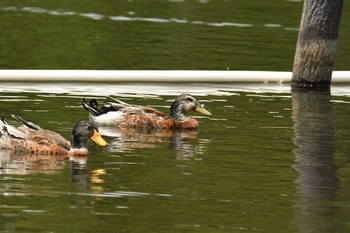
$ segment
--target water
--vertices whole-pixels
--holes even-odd
[[[294,0],[267,0],[262,4],[260,0],[237,0],[233,1],[217,0],[155,0],[147,1],[135,0],[99,1],[78,0],[74,1],[28,0],[19,2],[8,0],[2,0],[0,4],[0,68],[19,69],[123,69],[127,70],[146,69],[157,69],[242,70],[275,70],[290,71],[292,67],[302,9],[302,1]],[[350,29],[348,24],[350,4],[345,0],[341,23],[337,56],[335,66],[335,70],[348,70]]]
[[[200,121],[200,129],[196,132],[165,134],[148,132],[121,131],[111,128],[101,129],[109,143],[108,147],[102,149],[89,144],[90,155],[87,160],[73,161],[66,160],[54,161],[47,160],[31,161],[30,157],[17,157],[1,153],[0,198],[0,228],[5,232],[208,232],[349,232],[348,211],[349,202],[347,195],[350,184],[348,180],[348,149],[347,142],[349,127],[347,123],[349,95],[348,86],[334,86],[331,97],[317,93],[291,93],[289,85],[257,85],[199,84],[194,88],[189,84],[166,85],[162,84],[117,84],[99,85],[79,83],[43,84],[37,83],[2,83],[0,99],[0,110],[11,123],[10,113],[18,114],[49,129],[55,130],[68,138],[72,126],[77,121],[88,117],[80,102],[84,96],[101,98],[106,93],[131,103],[149,105],[167,112],[172,99],[181,91],[193,90],[193,94],[214,114],[211,118],[193,114]]]
[[[331,97],[317,93],[291,93],[289,85],[269,84],[208,84],[82,83],[0,83],[0,114],[13,124],[10,114],[17,114],[42,126],[60,133],[68,139],[72,125],[88,116],[80,104],[82,97],[102,99],[107,94],[131,103],[152,106],[165,112],[175,96],[183,92],[194,94],[213,114],[212,118],[193,114],[201,124],[198,132],[164,133],[124,131],[108,128],[100,129],[110,144],[105,149],[89,144],[90,156],[85,160],[35,160],[29,157],[20,157],[1,151],[0,159],[0,232],[349,232],[349,170],[348,147],[349,86],[333,86]],[[85,0],[67,1],[18,1],[2,0],[0,4],[0,69],[131,69],[280,70],[291,71],[302,6],[302,1],[269,0],[262,2],[258,0],[237,0],[233,1],[215,0],[89,1]],[[349,2],[345,0],[341,24],[335,70],[349,70]]]

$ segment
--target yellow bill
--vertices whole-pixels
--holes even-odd
[[[210,116],[212,115],[209,111],[205,109],[203,105],[199,104],[198,103],[195,109],[195,111],[201,113],[205,115]]]
[[[106,146],[107,144],[107,142],[101,137],[100,133],[96,130],[94,130],[94,133],[92,137],[91,136],[91,140],[95,142],[97,145],[102,146]]]

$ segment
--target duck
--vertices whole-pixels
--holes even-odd
[[[0,122],[0,133],[2,134],[0,140],[0,148],[4,150],[7,149],[11,150],[17,154],[45,155],[48,156],[62,156],[79,157],[88,155],[87,143],[91,140],[101,147],[107,146],[107,142],[103,139],[98,130],[98,126],[93,122],[84,120],[75,124],[71,132],[70,142],[64,138],[64,137],[57,133],[43,128],[16,115],[10,115],[22,124],[19,126],[13,126],[6,122],[4,117],[1,117]]]
[[[211,116],[212,114],[190,94],[181,94],[175,99],[170,108],[170,115],[148,106],[132,105],[111,97],[106,97],[107,102],[108,104],[100,107],[96,99],[93,99],[87,104],[85,97],[82,101],[82,105],[89,113],[89,117],[90,121],[94,122],[100,126],[115,126],[122,129],[129,128],[158,129],[164,129],[175,130],[180,129],[189,130],[193,130],[197,129],[199,125],[197,120],[191,117],[188,117],[187,114],[193,111],[201,113],[207,116]]]

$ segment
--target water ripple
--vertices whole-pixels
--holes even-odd
[[[94,20],[109,19],[113,21],[138,21],[158,23],[179,23],[183,24],[184,23],[202,25],[218,27],[253,27],[253,24],[249,24],[233,22],[215,22],[195,21],[191,21],[184,19],[171,18],[169,19],[154,17],[133,17],[120,15],[116,16],[111,16],[95,13],[90,12],[86,13],[79,13],[70,11],[60,10],[51,10],[43,8],[37,7],[20,7],[10,6],[8,7],[4,7],[0,8],[3,11],[26,12],[34,13],[39,14],[46,14],[59,16],[76,15]]]
[[[152,194],[148,193],[139,192],[125,191],[115,191],[117,192],[113,192],[95,193],[78,193],[78,195],[88,196],[101,197],[136,197],[149,196]],[[173,195],[169,194],[153,194],[156,196],[166,197],[170,197]]]
[[[169,23],[190,24],[210,26],[217,27],[253,27],[253,24],[232,22],[208,22],[196,20],[192,21],[184,19],[172,18],[168,19],[164,18],[152,17],[134,17],[121,15],[113,16],[90,12],[82,13],[64,10],[51,10],[43,8],[37,7],[21,7],[9,6],[0,8],[1,11],[26,12],[38,14],[47,14],[57,16],[70,16],[75,15],[87,18],[94,20],[98,20],[109,19],[113,21],[138,21],[156,23]],[[264,24],[264,27],[271,28],[283,28],[282,24],[272,24],[266,23],[268,24]],[[285,30],[299,30],[296,28],[284,27]],[[134,12],[128,12],[129,15],[134,15]]]
[[[290,85],[274,84],[246,84],[240,85],[208,83],[184,84],[144,83],[110,83],[106,84],[98,83],[83,83],[79,82],[73,83],[43,83],[35,82],[31,83],[17,82],[4,82],[0,87],[0,92],[23,93],[38,93],[42,94],[49,93],[56,98],[61,94],[68,94],[72,98],[81,98],[81,95],[88,96],[95,96],[118,95],[119,97],[132,98],[157,98],[160,96],[169,95],[173,95],[175,96],[184,93],[190,93],[196,96],[205,96],[209,95],[214,96],[227,96],[238,95],[237,92],[275,93],[290,93]],[[1,98],[0,101],[5,101],[7,98]],[[333,87],[333,91],[336,91],[335,87]]]

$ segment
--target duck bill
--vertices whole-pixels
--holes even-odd
[[[101,137],[100,133],[96,130],[94,130],[94,133],[92,137],[91,136],[91,140],[95,142],[97,145],[102,146],[106,146],[107,144],[107,142]]]
[[[209,116],[213,115],[201,105],[199,104],[198,103],[195,109],[195,111],[203,114]]]

